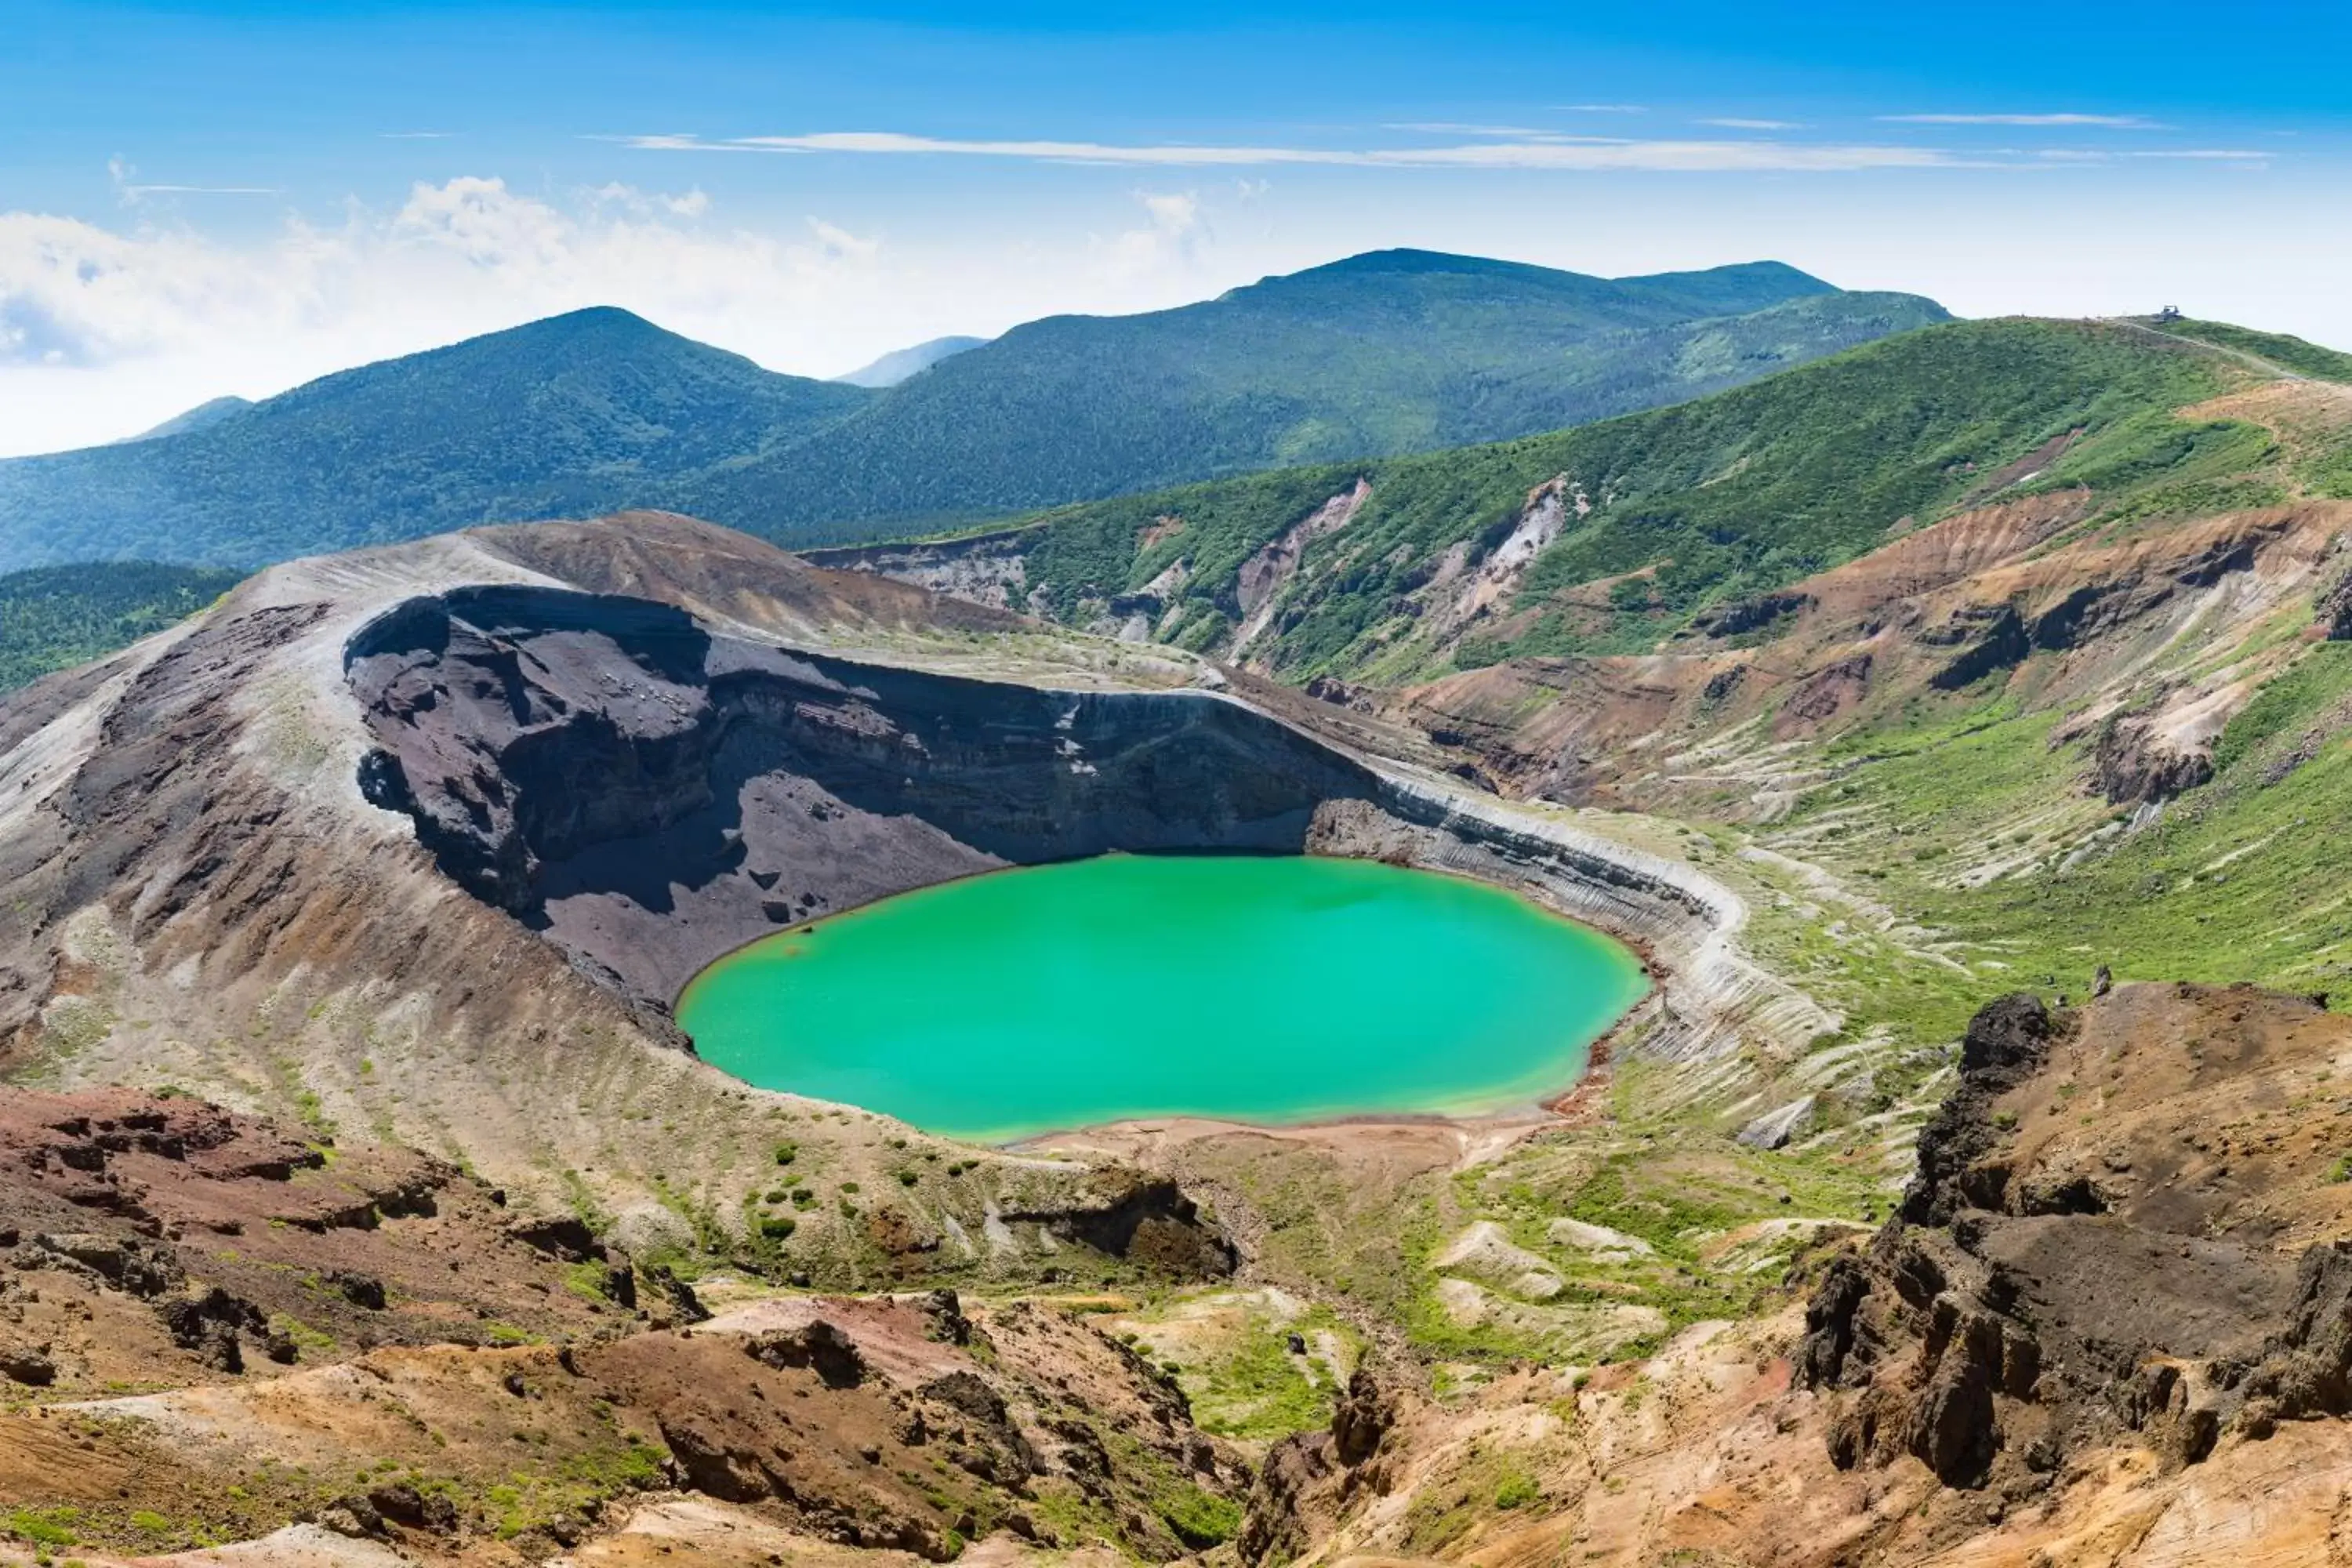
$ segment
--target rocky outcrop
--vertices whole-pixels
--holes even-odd
[[[2021,992],[1989,1004],[1972,1018],[1961,1041],[1958,1083],[1918,1136],[1916,1172],[1906,1192],[1899,1211],[1901,1221],[1915,1226],[1947,1226],[1962,1207],[1999,1209],[2005,1204],[2010,1169],[1989,1156],[2004,1142],[1993,1105],[2001,1094],[2021,1085],[2042,1067],[2058,1023],[2038,995]]]
[[[2120,719],[2102,728],[2095,751],[2097,787],[2107,801],[2117,805],[2163,802],[2210,781],[2214,769],[2210,749],[2200,746],[2183,746],[2167,735],[2145,715]]]
[[[1026,552],[1045,538],[1044,530],[1030,528],[987,532],[956,539],[903,544],[863,545],[803,552],[804,559],[827,569],[873,574],[920,586],[946,596],[995,608],[1022,609],[1027,607]]]
[[[1748,1147],[1762,1151],[1780,1150],[1811,1125],[1817,1102],[1816,1096],[1806,1095],[1759,1115],[1744,1124],[1735,1135],[1735,1142]]]
[[[1401,1417],[1397,1398],[1369,1368],[1359,1367],[1337,1403],[1328,1430],[1285,1437],[1271,1447],[1262,1461],[1237,1545],[1244,1563],[1288,1562],[1326,1534],[1333,1520],[1360,1498],[1385,1493],[1394,1482],[1388,1467],[1378,1462],[1384,1440]]]
[[[2027,994],[1999,1000],[1978,1013],[1962,1042],[1959,1083],[1918,1139],[1918,1170],[1897,1212],[1863,1254],[1832,1260],[1814,1287],[1793,1364],[1798,1383],[1832,1394],[1828,1452],[1845,1469],[1914,1456],[1948,1487],[1996,1489],[2012,1501],[2047,1490],[2070,1455],[2123,1440],[2147,1445],[2173,1468],[2200,1462],[2231,1430],[2259,1440],[2283,1421],[2352,1412],[2352,1249],[2334,1238],[2283,1249],[2287,1235],[2334,1230],[2342,1201],[2308,1189],[2321,1152],[2284,1147],[2275,1132],[2246,1150],[2218,1131],[2342,1047],[2348,1028],[2303,998],[2183,986],[2125,985],[2078,1012],[2054,1012]],[[2084,1114],[2085,1089],[2105,1101],[2097,1114]]]
[[[1918,641],[1927,646],[1961,645],[1960,650],[1929,679],[1930,686],[1948,690],[1968,687],[1991,674],[2021,662],[2032,650],[2032,641],[2024,621],[2013,605],[1964,606],[1948,625],[1921,634]]]
[[[1077,1243],[1133,1262],[1160,1277],[1181,1279],[1215,1279],[1234,1273],[1239,1255],[1230,1240],[1202,1218],[1194,1202],[1169,1179],[1117,1168],[1102,1173],[1075,1201],[1049,1211],[1010,1211],[1002,1216],[1006,1223],[1037,1224],[1060,1240]]]
[[[2333,641],[2352,640],[2352,572],[2346,572],[2321,592],[2315,601],[2315,622],[2324,628],[2327,639]]]
[[[159,1099],[121,1089],[67,1096],[0,1089],[0,1374],[85,1395],[104,1385],[247,1376],[258,1363],[305,1364],[343,1358],[367,1346],[451,1341],[488,1342],[492,1322],[513,1333],[562,1331],[628,1321],[628,1303],[605,1277],[595,1289],[568,1289],[564,1256],[516,1242],[497,1195],[446,1163],[404,1151],[358,1144],[325,1154],[276,1125],[185,1097]],[[626,1281],[629,1262],[592,1240],[587,1245]]]
[[[303,1365],[211,1366],[155,1331],[147,1346],[119,1333],[102,1367],[116,1400],[88,1385],[81,1343],[17,1348],[17,1300],[0,1301],[0,1375],[16,1379],[0,1412],[0,1495],[32,1518],[71,1520],[89,1555],[114,1563],[153,1547],[163,1508],[236,1557],[306,1562],[541,1562],[578,1547],[584,1561],[634,1560],[614,1536],[641,1507],[676,1504],[688,1529],[662,1542],[680,1562],[740,1562],[746,1535],[825,1551],[884,1549],[943,1563],[1000,1531],[995,1550],[1114,1548],[1122,1561],[1163,1562],[1221,1543],[1250,1478],[1239,1453],[1197,1428],[1163,1373],[1074,1313],[1020,1301],[965,1310],[952,1297],[788,1298],[759,1301],[721,1321],[668,1330],[625,1319],[571,1333],[547,1314],[500,1323],[503,1345],[472,1343],[475,1316],[403,1275],[413,1335],[371,1351],[303,1324]],[[524,1245],[471,1223],[438,1232],[434,1268],[444,1275],[510,1273]],[[184,1302],[193,1340],[234,1352],[256,1307],[217,1291]],[[235,1544],[283,1529],[299,1517],[351,1540],[383,1543],[359,1553],[299,1540],[249,1552]],[[257,1482],[255,1452],[329,1479],[291,1488]],[[299,1268],[289,1267],[272,1316],[287,1320],[302,1293]],[[22,1405],[55,1395],[76,1401],[72,1415]],[[60,1276],[37,1275],[42,1299],[67,1294]]]
[[[1242,621],[1230,644],[1236,659],[1274,623],[1283,592],[1296,576],[1306,551],[1318,540],[1346,528],[1371,494],[1369,482],[1360,479],[1349,489],[1334,496],[1246,559],[1237,572],[1233,591]]]
[[[1817,602],[1812,595],[1801,591],[1781,591],[1735,600],[1694,616],[1689,630],[1694,635],[1722,638],[1746,636],[1769,629],[1780,622],[1813,607]]]
[[[854,662],[719,635],[673,605],[533,587],[479,587],[410,602],[363,627],[346,646],[348,677],[382,748],[362,764],[362,787],[376,803],[405,812],[444,869],[479,898],[516,914],[585,968],[642,1002],[663,1006],[703,964],[764,931],[995,865],[1057,860],[1113,850],[1299,850],[1320,804],[1374,792],[1370,772],[1287,726],[1205,693],[1059,692]]]

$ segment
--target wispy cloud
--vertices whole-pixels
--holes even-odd
[[[659,212],[688,218],[698,218],[709,211],[711,198],[698,186],[684,194],[649,193],[619,182],[611,182],[584,193],[592,203],[618,208],[638,215]]]
[[[403,140],[441,140],[453,138],[457,133],[447,131],[395,131],[380,132],[380,139]]]
[[[1680,172],[1820,172],[1951,166],[1959,161],[1937,149],[1911,146],[1789,142],[1777,141],[1644,140],[1562,136],[1405,148],[1335,148],[1183,144],[1128,144],[1053,140],[965,140],[881,132],[839,132],[709,140],[669,133],[616,137],[623,144],[646,151],[981,157],[1040,162],[1160,167],[1311,165],[1398,168]]]
[[[2125,130],[2154,130],[2165,128],[2158,122],[2141,115],[2116,115],[2074,112],[2043,113],[1915,113],[1877,116],[1880,122],[1953,126],[1989,126],[2038,128],[2097,128]]]
[[[284,194],[281,187],[204,185],[181,184],[127,184],[121,187],[124,195],[131,196],[163,195],[274,195]]]
[[[1446,121],[1390,123],[1381,127],[1387,130],[1428,134],[1517,138],[1547,138],[1559,134],[1550,129]]]
[[[2014,152],[2008,155],[2056,163],[2112,163],[2127,160],[2181,160],[2204,162],[2267,163],[2279,155],[2275,150],[2193,148],[2116,150],[2089,148],[2046,148]]]
[[[1781,132],[1803,129],[1802,123],[1771,119],[1736,117],[1712,117],[1699,119],[1696,123],[1712,127],[1757,132]]]
[[[1567,104],[1557,106],[1559,110],[1569,112],[1618,114],[1639,114],[1647,112],[1647,106],[1629,103],[1588,103]]]
[[[150,196],[188,195],[275,195],[283,194],[279,187],[138,182],[136,168],[119,156],[109,161],[108,173],[119,195],[125,204],[134,204]]]

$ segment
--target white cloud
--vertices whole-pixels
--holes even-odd
[[[646,151],[974,157],[1040,162],[1162,167],[1314,165],[1378,168],[1507,169],[1581,172],[1825,172],[1954,166],[1960,161],[1941,151],[1924,147],[1748,141],[1644,140],[1559,136],[1414,148],[1336,148],[1111,143],[1052,140],[982,140],[939,138],[885,132],[837,132],[706,141],[688,134],[660,133],[619,138],[626,145]]]
[[[1802,129],[1802,123],[1769,119],[1737,117],[1701,118],[1696,123],[1718,128],[1760,132],[1781,132]]]
[[[591,201],[640,215],[659,212],[693,219],[703,216],[709,210],[710,197],[698,186],[682,194],[649,193],[625,183],[611,182],[584,193]]]
[[[876,275],[880,243],[817,219],[802,241],[710,226],[707,195],[656,195],[606,188],[563,202],[517,192],[497,178],[466,176],[415,185],[395,211],[353,210],[331,228],[290,220],[259,243],[224,245],[181,223],[132,223],[119,230],[66,216],[0,212],[0,452],[28,452],[114,437],[226,391],[263,396],[320,374],[593,304],[621,304],[672,327],[793,365],[843,367],[870,355],[884,284]]]
[[[1146,226],[1129,229],[1107,240],[1097,240],[1094,247],[1109,276],[1124,280],[1192,264],[1210,237],[1203,223],[1202,202],[1196,192],[1158,193],[1138,191],[1135,195],[1150,220]]]
[[[1048,237],[997,230],[908,253],[852,214],[815,215],[758,230],[728,221],[699,188],[677,195],[619,184],[545,195],[517,190],[497,177],[465,176],[416,184],[390,209],[352,205],[331,224],[289,219],[258,238],[230,242],[135,207],[115,226],[59,216],[0,211],[0,457],[87,445],[129,434],[225,392],[264,397],[320,374],[593,304],[621,305],[671,329],[797,374],[836,374],[892,348],[952,332],[991,333],[1053,310],[1124,311],[1164,307],[1198,295],[1212,238],[1208,199],[1194,191],[1144,191],[1113,198],[1138,220],[1129,226],[1077,224]]]
[[[2135,130],[2163,129],[2158,122],[2140,115],[2114,115],[2072,112],[2046,113],[1916,113],[1878,116],[1881,122],[1954,126],[1996,126],[2038,128],[2096,128]]]
[[[435,246],[463,258],[469,266],[509,277],[557,268],[563,263],[574,236],[573,221],[544,202],[510,193],[502,179],[464,176],[438,184],[418,182],[391,225],[395,242]]]
[[[812,217],[808,225],[826,256],[831,258],[863,263],[871,261],[880,253],[879,240],[860,237],[833,223]]]
[[[2112,164],[2130,160],[2178,160],[2265,167],[2279,155],[2275,151],[2236,149],[2147,149],[2117,150],[2084,148],[2045,148],[2024,152],[2012,151],[2009,155],[2060,165]]]

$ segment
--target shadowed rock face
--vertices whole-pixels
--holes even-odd
[[[637,1000],[665,1005],[703,964],[769,930],[976,870],[1120,850],[1300,852],[1319,804],[1375,794],[1370,772],[1293,730],[1240,705],[1201,694],[1063,693],[850,662],[712,634],[682,610],[646,600],[531,587],[471,587],[407,602],[362,629],[346,646],[346,673],[382,748],[363,763],[362,785],[376,804],[405,811],[445,870],[478,896],[513,913]]]
[[[2142,1442],[2173,1468],[2203,1461],[2226,1434],[2267,1438],[2280,1422],[2352,1411],[2352,1264],[2321,1169],[2338,1143],[2271,1125],[2292,1098],[2281,1086],[2315,1081],[2344,1045],[2346,1023],[2311,1000],[2234,988],[2137,985],[2113,992],[2082,1011],[2052,1011],[2025,993],[1989,1004],[1968,1026],[1956,1089],[1919,1136],[1917,1177],[1867,1254],[1835,1259],[1814,1290],[1794,1364],[1799,1384],[1840,1394],[1827,1436],[1833,1463],[1846,1468],[1912,1454],[1949,1486],[1997,1488],[2014,1501],[2047,1491],[2069,1457],[2111,1442]],[[2334,1106],[2315,1103],[2302,1114],[2334,1121]]]

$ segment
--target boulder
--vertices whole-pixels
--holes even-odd
[[[1808,1095],[1761,1114],[1748,1123],[1734,1136],[1736,1142],[1748,1148],[1769,1151],[1781,1149],[1811,1125],[1817,1102],[1814,1096]]]

